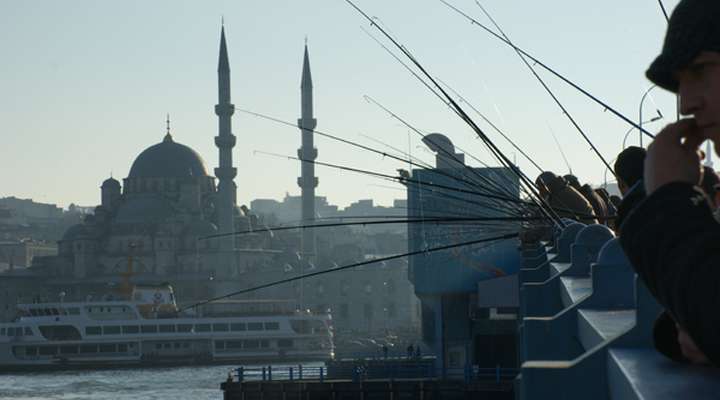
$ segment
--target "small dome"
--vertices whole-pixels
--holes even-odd
[[[105,189],[108,188],[120,188],[120,182],[117,180],[111,177],[106,180],[102,183],[101,188]]]
[[[174,142],[171,135],[167,134],[162,142],[152,146],[143,151],[134,161],[129,172],[128,179],[135,178],[183,178],[208,176],[206,166],[200,155],[190,147]]]

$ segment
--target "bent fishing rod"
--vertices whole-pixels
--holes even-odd
[[[579,125],[575,119],[554,93],[540,76],[535,69],[519,51],[504,31],[486,9],[482,5],[478,0],[474,0],[477,5],[500,33],[506,41],[512,45],[516,53],[525,65],[531,72],[536,79],[561,110],[578,132],[590,146],[591,148],[607,168],[615,175],[614,169],[610,165],[587,135]]]
[[[389,261],[416,255],[426,254],[462,247],[491,242],[516,238],[519,237],[519,233],[513,233],[493,237],[453,244],[424,249],[391,256],[383,257],[319,271],[304,274],[240,290],[199,302],[185,307],[179,310],[180,312],[224,299],[279,285],[339,271],[346,270],[362,266]]]
[[[544,69],[581,93],[596,103],[602,106],[605,110],[610,112],[628,124],[653,139],[655,136],[605,102],[593,95],[583,88],[578,85],[521,48],[513,44],[474,18],[445,0],[438,0],[458,14],[469,20],[471,24],[476,25],[488,33],[493,37],[519,52],[529,59],[535,64],[540,66]]]

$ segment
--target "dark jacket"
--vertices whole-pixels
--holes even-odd
[[[581,187],[581,193],[591,205],[593,209],[595,215],[600,222],[604,224],[606,222],[608,215],[608,210],[606,205],[604,201],[600,195],[595,192],[590,185],[586,184]]]
[[[547,184],[550,194],[548,200],[550,205],[560,217],[564,217],[574,219],[587,224],[597,223],[592,205],[588,202],[586,198],[575,189],[570,186],[562,177],[556,177]]]
[[[639,181],[627,192],[621,202],[617,212],[617,216],[615,220],[615,224],[616,230],[619,230],[626,218],[630,213],[633,210],[645,199],[646,195],[643,181]]]
[[[716,366],[720,366],[720,280],[720,224],[714,219],[706,197],[700,188],[689,184],[676,182],[663,186],[643,201],[629,214],[621,227],[620,239],[622,246],[635,270],[659,303],[666,308],[675,321],[684,328],[700,349]]]

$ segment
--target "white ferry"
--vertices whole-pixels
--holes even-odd
[[[151,287],[139,286],[132,289],[130,300],[45,303],[19,304],[17,317],[11,323],[0,323],[0,370],[35,370],[44,368],[141,366],[201,363],[232,363],[314,361],[325,361],[334,357],[333,335],[330,315],[321,315],[306,313],[271,313],[235,316],[205,316],[179,311],[171,286]]]

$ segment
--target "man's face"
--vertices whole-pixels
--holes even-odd
[[[681,70],[676,74],[679,84],[678,96],[680,96],[681,114],[689,116],[693,116],[701,133],[704,137],[713,141],[717,152],[720,148],[720,53],[714,52],[703,52],[687,67]]]

